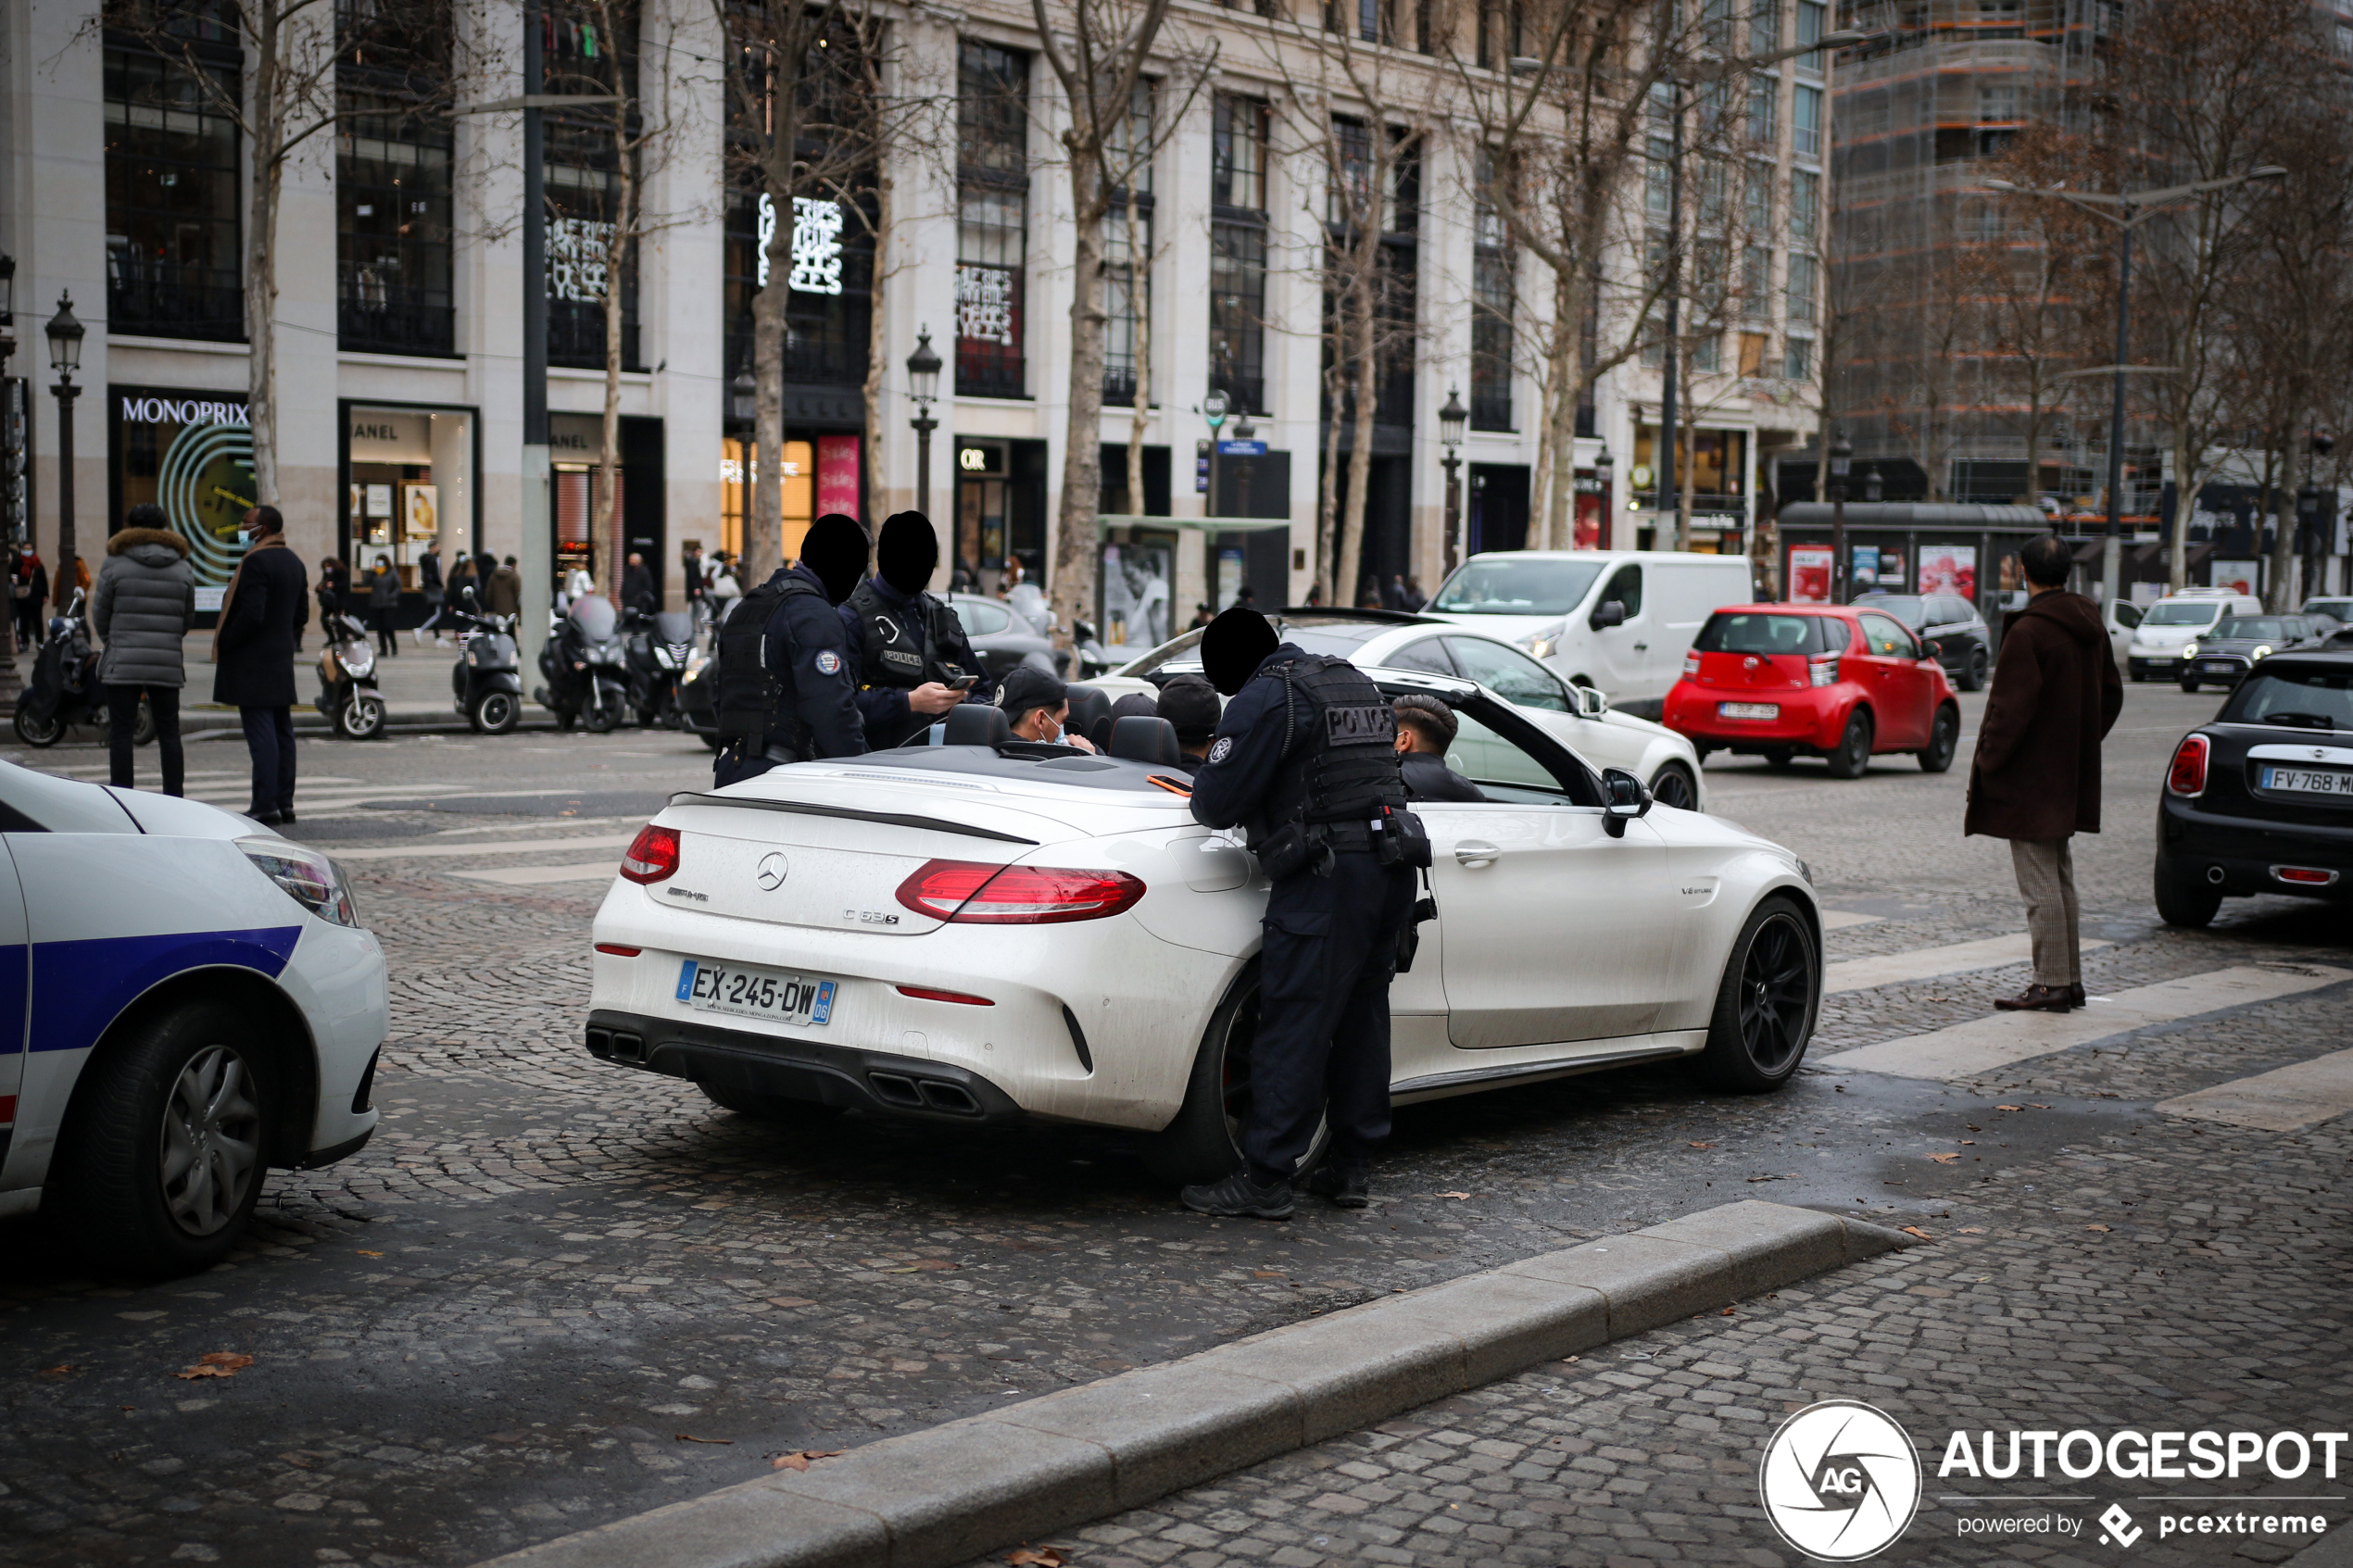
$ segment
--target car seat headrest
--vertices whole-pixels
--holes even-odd
[[[1117,719],[1112,725],[1107,750],[1110,756],[1156,766],[1181,767],[1184,760],[1174,725],[1159,717],[1129,716]]]
[[[1100,750],[1107,747],[1112,707],[1110,698],[1099,689],[1084,685],[1072,685],[1067,688],[1068,712],[1066,726],[1069,732],[1084,736]]]
[[[1012,742],[1013,736],[1010,723],[1001,709],[990,705],[976,703],[963,703],[948,710],[943,722],[941,744],[947,745],[982,745],[993,746]]]

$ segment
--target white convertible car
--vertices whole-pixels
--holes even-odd
[[[680,795],[641,832],[597,916],[587,1049],[603,1061],[689,1079],[724,1108],[772,1118],[848,1107],[942,1123],[1065,1122],[1151,1134],[1153,1163],[1167,1175],[1206,1180],[1239,1160],[1233,1134],[1248,1100],[1265,882],[1238,837],[1194,822],[1172,733],[1162,720],[1126,720],[1109,757],[1006,741],[1001,712],[978,706],[954,709],[945,744],[788,766],[721,791]],[[1718,1084],[1753,1091],[1779,1087],[1803,1060],[1821,993],[1820,922],[1806,866],[1789,851],[1719,819],[1654,804],[1637,778],[1594,769],[1493,693],[1456,677],[1380,670],[1384,691],[1436,693],[1459,714],[1456,751],[1488,800],[1416,806],[1433,841],[1436,920],[1422,925],[1418,954],[1392,987],[1394,1099],[1402,1104],[1657,1059],[1691,1057]]]

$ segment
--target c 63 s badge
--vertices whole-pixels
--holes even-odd
[[[1778,1532],[1794,1549],[1817,1561],[1844,1562],[1870,1558],[1897,1539],[1909,1524],[1920,1499],[1921,1466],[1907,1433],[1887,1414],[1861,1401],[1836,1399],[1814,1404],[1791,1415],[1769,1439],[1760,1463],[1759,1488],[1765,1512]]]

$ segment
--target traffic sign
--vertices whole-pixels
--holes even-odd
[[[1265,443],[1258,440],[1222,440],[1217,443],[1218,455],[1226,457],[1260,458],[1266,454]]]

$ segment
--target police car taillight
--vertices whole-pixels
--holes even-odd
[[[1147,889],[1141,880],[1123,872],[997,865],[934,859],[907,878],[897,891],[897,902],[916,913],[957,923],[1058,923],[1102,918],[1121,912],[1138,901]]]
[[[680,858],[679,834],[676,829],[649,824],[643,829],[625,852],[619,868],[623,878],[640,884],[654,884],[669,878],[678,869]]]

